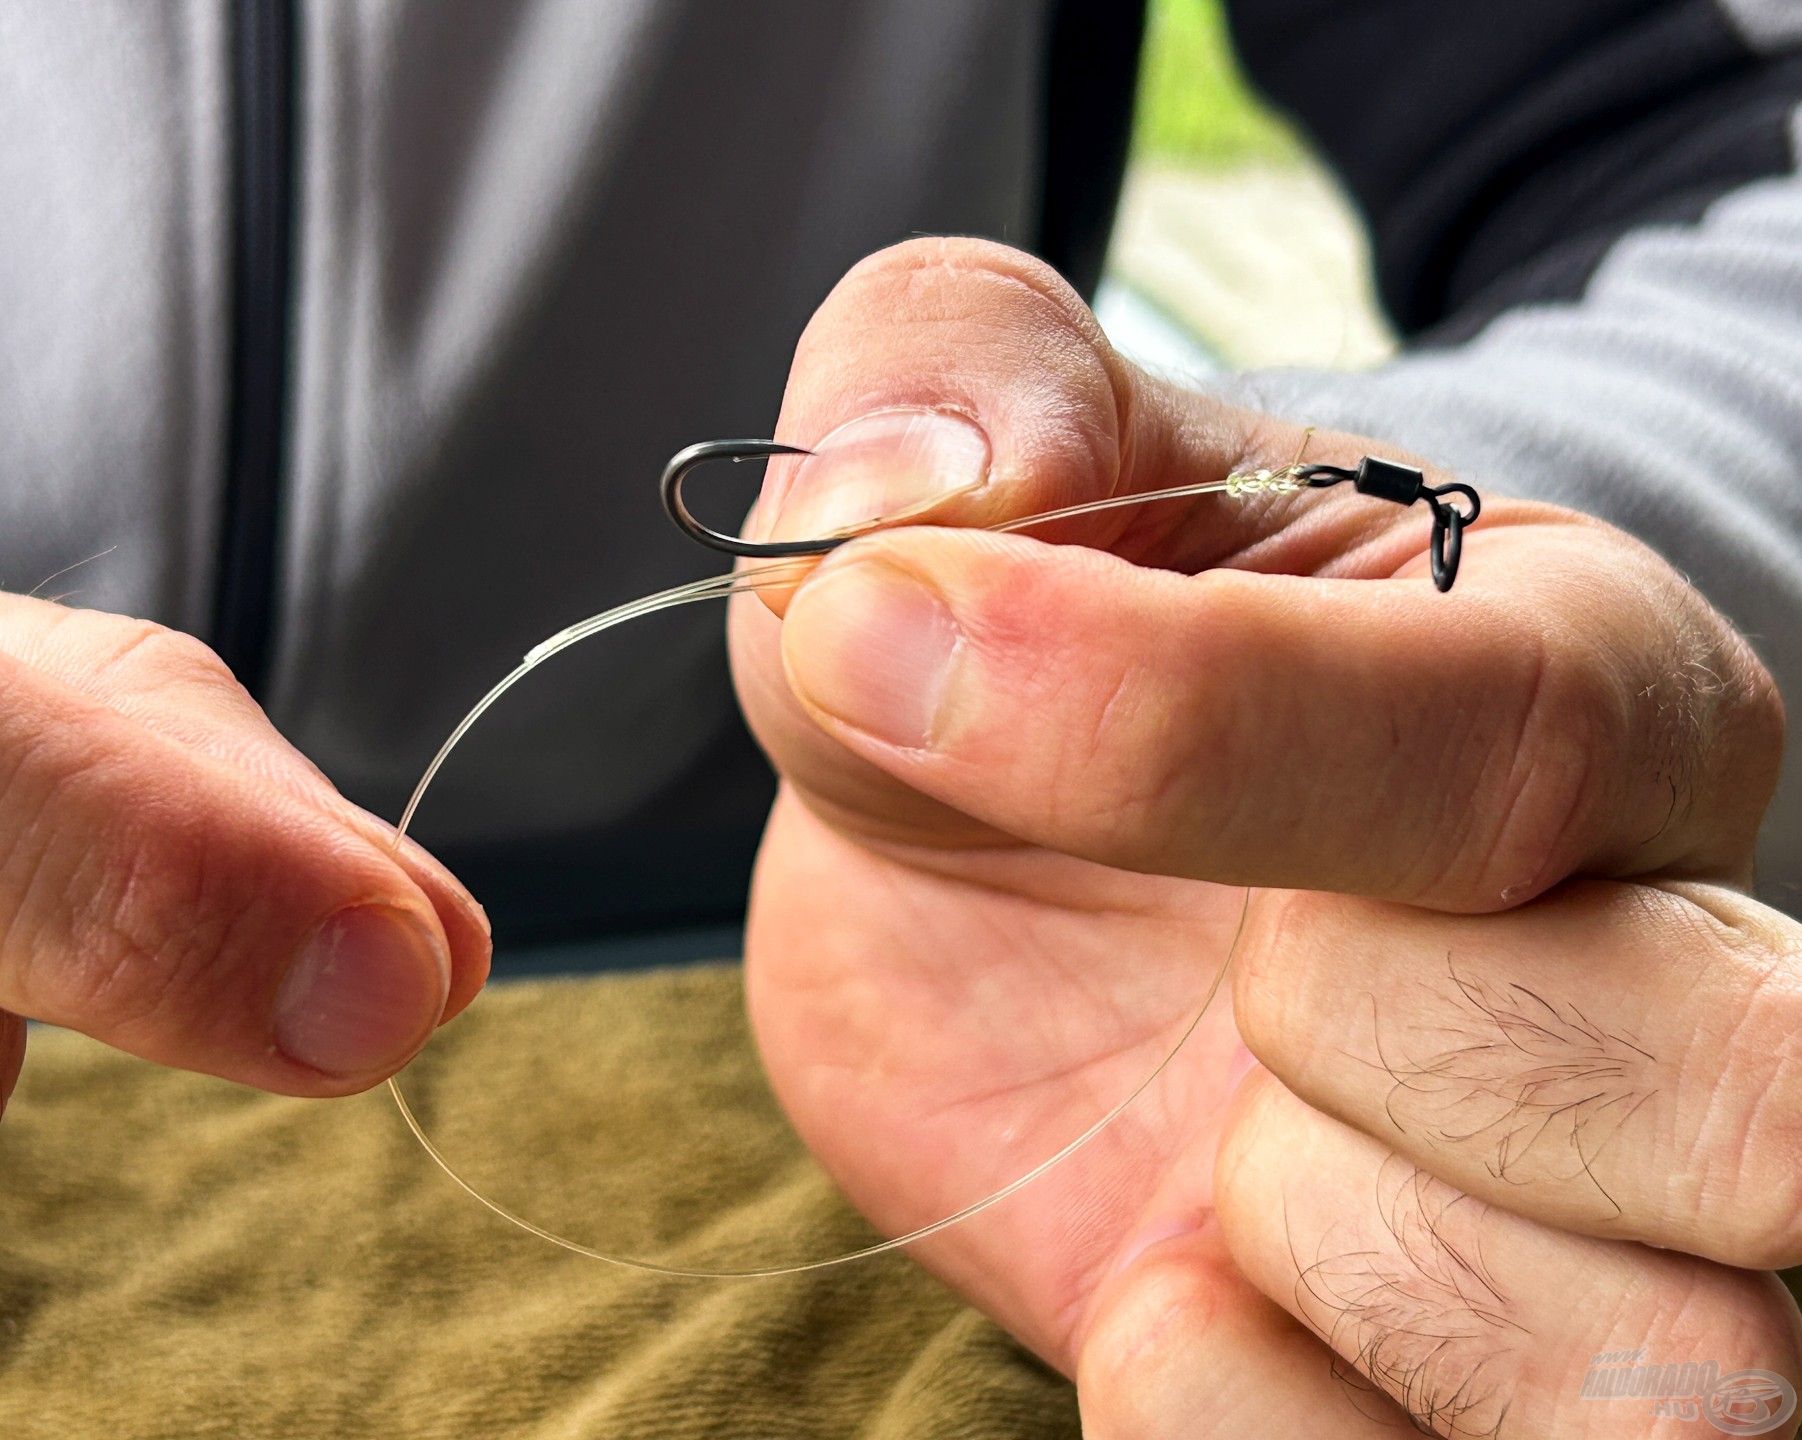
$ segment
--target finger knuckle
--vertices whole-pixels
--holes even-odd
[[[1178,1261],[1153,1261],[1136,1266],[1122,1293],[1107,1306],[1083,1344],[1077,1375],[1085,1433],[1099,1440],[1123,1440],[1144,1435],[1169,1416],[1164,1411],[1168,1398],[1198,1389],[1193,1377],[1198,1369],[1206,1369],[1222,1319],[1220,1286],[1197,1283],[1190,1269]]]
[[[1061,804],[1082,806],[1098,859],[1124,868],[1237,882],[1241,849],[1254,852],[1264,845],[1273,824],[1267,795],[1219,758],[1280,748],[1286,741],[1246,698],[1210,679],[1256,662],[1264,639],[1252,601],[1218,571],[1187,583],[1186,610],[1173,615],[1153,645],[1127,623],[1110,630],[1107,618],[1088,617],[1093,643],[1084,666],[1093,682],[1076,738]],[[1123,656],[1095,669],[1095,655]],[[1125,563],[1103,555],[1110,566]]]
[[[44,1014],[35,998],[56,982],[59,969],[49,962],[60,935],[53,922],[65,895],[78,886],[84,867],[91,866],[101,838],[86,823],[75,828],[58,822],[58,815],[70,807],[70,793],[84,787],[81,769],[71,770],[68,736],[41,732],[14,739],[5,756],[6,772],[0,787],[0,894],[6,898],[0,913],[0,978],[5,1002],[28,1014]]]
[[[197,971],[209,944],[216,887],[205,853],[205,803],[190,772],[99,697],[57,694],[40,714],[13,728],[0,761],[0,898],[0,1002],[44,1019],[96,1027],[127,1021],[164,1003],[164,993]],[[190,667],[211,665],[210,652],[155,625],[120,620],[79,638],[95,689],[121,683],[106,667],[149,668],[170,679]]]
[[[1749,855],[1756,841],[1756,833],[1778,782],[1786,740],[1787,719],[1782,697],[1774,678],[1747,642],[1730,630],[1721,642],[1724,653],[1717,663],[1722,695],[1697,746],[1705,758],[1698,783],[1718,797],[1717,808],[1731,848]],[[1704,663],[1690,666],[1701,674],[1696,686],[1707,691],[1718,670]]]
[[[234,683],[228,668],[211,648],[191,635],[148,621],[107,615],[106,634],[99,638],[100,652],[95,659],[95,670],[129,676],[136,688],[151,690],[194,684]]]
[[[1776,682],[1750,643],[1681,576],[1671,576],[1668,583],[1676,592],[1659,596],[1668,615],[1664,649],[1655,652],[1644,678],[1645,693],[1656,700],[1658,716],[1700,749],[1732,736],[1739,760],[1752,766],[1774,761],[1782,747],[1785,723],[1784,706]]]
[[[1762,759],[1774,765],[1786,744],[1787,716],[1781,692],[1774,677],[1747,642],[1735,634],[1731,637],[1738,662],[1733,668],[1738,678],[1739,706],[1748,735],[1748,743]]]
[[[1610,772],[1608,760],[1620,752],[1621,700],[1614,680],[1588,645],[1550,634],[1520,657],[1521,670],[1504,688],[1519,697],[1513,725],[1471,727],[1477,748],[1459,767],[1474,776],[1470,803],[1463,808],[1463,835],[1447,850],[1447,867],[1431,886],[1479,909],[1501,908],[1530,898],[1571,875],[1580,863],[1593,818],[1606,796]]]
[[[1221,1221],[1229,1247],[1252,1242],[1267,1217],[1273,1194],[1264,1160],[1268,1158],[1263,1146],[1267,1136],[1281,1131],[1279,1111],[1291,1100],[1287,1091],[1266,1072],[1255,1071],[1237,1086],[1222,1126],[1213,1169],[1214,1208]]]
[[[1009,545],[994,547],[980,570],[980,583],[964,586],[957,606],[974,672],[982,677],[981,703],[972,704],[934,742],[991,783],[999,776],[1018,805],[1027,829],[1057,845],[1124,868],[1153,870],[1186,817],[1184,795],[1194,787],[1180,778],[1195,768],[1193,744],[1180,730],[1156,721],[1168,702],[1167,687],[1130,636],[1094,632],[1085,593],[1110,584],[1117,559],[1077,547],[1059,547],[1048,559]],[[1093,646],[1047,654],[1046,633],[1070,633],[1087,627],[1096,638]]]
[[[77,1018],[85,1028],[103,1029],[122,1040],[182,1012],[192,1022],[237,922],[232,908],[219,893],[219,872],[202,837],[187,826],[163,824],[160,805],[118,807],[105,816],[89,815],[80,828],[93,831],[78,858],[68,855],[69,827],[40,851],[39,871],[28,888],[39,909],[54,908],[61,923],[35,917],[26,964],[26,1003],[48,1018]]]
[[[1046,712],[1070,716],[1061,742],[1053,752],[1041,794],[1049,834],[1081,836],[1085,845],[1098,855],[1137,868],[1155,866],[1162,837],[1167,835],[1172,787],[1164,772],[1170,759],[1137,742],[1138,702],[1145,678],[1136,665],[1126,663],[1082,676],[1063,693],[1046,695]]]
[[[1622,845],[1622,860],[1644,870],[1679,863],[1692,870],[1731,875],[1745,864],[1777,778],[1784,731],[1783,705],[1771,676],[1742,637],[1683,578],[1665,572],[1654,588],[1656,612],[1665,618],[1646,640],[1642,618],[1618,649],[1637,656],[1622,686],[1630,694],[1628,730],[1617,766],[1622,811],[1641,815],[1641,836]]]
[[[1608,1324],[1595,1349],[1643,1350],[1647,1363],[1715,1365],[1722,1375],[1745,1369],[1769,1370],[1794,1381],[1802,1370],[1802,1355],[1798,1354],[1795,1305],[1774,1275],[1751,1273],[1696,1260],[1671,1259],[1659,1261],[1655,1272],[1619,1300],[1607,1317]]]
[[[1295,890],[1258,890],[1250,903],[1236,955],[1233,974],[1234,1016],[1244,1042],[1268,1064],[1286,1054],[1307,1031],[1300,1022],[1306,1015],[1305,992],[1306,978],[1295,959],[1317,953],[1321,936],[1330,928],[1330,915],[1339,907],[1337,899],[1324,893]]]
[[[1763,1269],[1802,1262],[1802,1116],[1802,953],[1795,945],[1738,935],[1732,944],[1738,953],[1724,957],[1716,945],[1717,969],[1737,972],[1750,983],[1726,1017],[1725,1030],[1709,1025],[1698,1034],[1714,1033],[1716,1042],[1691,1046],[1681,1064],[1680,1095],[1700,1096],[1688,1184],[1688,1225],[1705,1253],[1731,1264]]]

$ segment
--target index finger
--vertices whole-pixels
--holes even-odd
[[[901,530],[860,540],[828,559],[792,602],[781,643],[791,689],[833,738],[907,785],[1020,839],[1118,867],[1239,884],[1337,890],[1453,910],[1490,911],[1525,901],[1571,874],[1690,873],[1743,882],[1755,828],[1774,783],[1781,722],[1768,678],[1722,620],[1655,556],[1607,527],[1543,507],[1503,507],[1468,541],[1463,580],[1443,596],[1421,578],[1326,580],[1218,569],[1194,577],[1145,569],[1087,550],[947,530]]]

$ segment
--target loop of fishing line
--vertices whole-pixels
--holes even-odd
[[[667,609],[800,582],[808,562],[863,532],[859,531],[801,541],[753,542],[710,529],[689,512],[681,490],[686,477],[702,463],[809,454],[803,449],[768,440],[726,440],[691,446],[672,458],[662,480],[663,501],[675,523],[698,542],[725,553],[772,562],[692,582],[623,604],[571,625],[537,644],[467,712],[447,737],[422,774],[401,815],[393,844],[398,851],[426,794],[449,757],[482,716],[529,673],[566,649],[611,629]],[[1183,1028],[1149,1073],[1087,1127],[1019,1177],[930,1224],[847,1253],[795,1263],[733,1269],[689,1267],[607,1252],[550,1230],[495,1199],[465,1176],[431,1138],[394,1077],[387,1086],[409,1130],[434,1162],[471,1197],[508,1222],[565,1250],[616,1266],[664,1275],[708,1279],[773,1278],[823,1269],[903,1249],[960,1224],[1002,1202],[1069,1160],[1107,1130],[1173,1063],[1200,1024],[1219,989],[1242,936],[1251,894],[1247,889],[1230,943]],[[1456,576],[1463,528],[1475,520],[1481,503],[1475,491],[1461,482],[1430,488],[1417,468],[1366,456],[1355,470],[1302,463],[1309,432],[1304,432],[1301,450],[1287,467],[1236,472],[1221,479],[1099,499],[985,526],[1006,533],[1121,507],[1219,494],[1234,498],[1318,488],[1349,480],[1362,493],[1404,505],[1425,498],[1434,515],[1433,576],[1438,589],[1447,590]],[[1448,494],[1465,497],[1467,511],[1450,504]]]

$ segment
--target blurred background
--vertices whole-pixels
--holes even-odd
[[[1146,364],[1181,371],[1278,365],[1357,367],[1381,360],[1394,341],[1376,308],[1360,224],[1341,192],[1290,129],[1253,94],[1240,74],[1230,48],[1220,0],[1151,0],[1131,161],[1098,310],[1114,341]]]

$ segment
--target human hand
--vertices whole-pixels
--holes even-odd
[[[389,855],[393,829],[352,805],[268,724],[260,709],[204,644],[153,624],[0,594],[0,1106],[17,1082],[28,1017],[75,1029],[140,1056],[286,1093],[329,1096],[367,1087],[398,1068],[479,989],[488,969],[489,941],[482,911],[454,879],[415,844]]]
[[[753,532],[795,539],[924,504],[936,526],[879,532],[837,550],[797,589],[733,601],[732,652],[741,701],[784,779],[760,860],[747,941],[748,1004],[771,1081],[804,1138],[859,1206],[891,1234],[936,1218],[1008,1180],[1080,1131],[1156,1062],[1231,939],[1245,884],[1253,890],[1233,978],[1233,1016],[1212,1015],[1156,1089],[1078,1158],[995,1210],[920,1247],[923,1260],[1076,1381],[1090,1435],[1389,1434],[1407,1416],[1440,1435],[1695,1434],[1639,1401],[1582,1399],[1586,1368],[1601,1351],[1799,1376],[1798,1314],[1769,1268],[1802,1261],[1802,927],[1748,898],[1754,835],[1775,781],[1783,718],[1770,678],[1722,618],[1650,550],[1597,520],[1489,494],[1450,595],[1428,583],[1425,516],[1339,492],[1153,504],[1061,522],[1050,543],[959,528],[1291,460],[1300,430],[1151,380],[1115,355],[1074,293],[1030,258],[981,242],[934,239],[876,255],[843,280],[800,342],[777,435],[822,453],[771,465]],[[1322,432],[1307,458],[1344,465],[1388,445]]]

